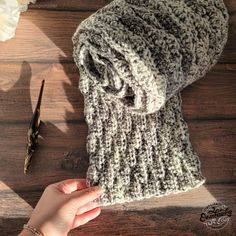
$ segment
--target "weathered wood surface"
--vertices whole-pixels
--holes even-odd
[[[29,7],[32,9],[42,9],[53,10],[57,9],[58,10],[77,11],[95,11],[100,8],[108,4],[112,0],[69,0],[71,1],[65,0],[41,0],[36,3],[38,4],[31,4]],[[232,6],[234,7],[235,4],[231,3]]]
[[[0,79],[1,89],[0,98],[1,102],[0,107],[1,111],[0,118],[1,139],[0,148],[2,155],[2,163],[0,167],[0,173],[1,179],[13,188],[34,187],[44,186],[51,182],[67,176],[71,176],[75,173],[85,175],[86,168],[74,167],[74,173],[62,171],[60,167],[60,160],[64,159],[66,152],[76,149],[78,150],[77,157],[68,162],[66,167],[78,165],[84,167],[88,162],[86,154],[86,145],[87,127],[84,120],[83,109],[83,98],[78,88],[79,73],[74,64],[52,64],[26,63],[21,64],[4,64],[0,65],[1,74]],[[202,161],[202,169],[210,183],[232,182],[236,180],[236,161],[234,157],[236,150],[235,142],[236,136],[236,120],[234,120],[236,113],[234,73],[236,65],[218,65],[207,76],[188,87],[183,92],[183,112],[189,125],[191,140]],[[45,122],[41,129],[41,134],[44,139],[40,139],[40,146],[32,170],[33,176],[23,176],[22,170],[28,124],[37,100],[40,84],[45,77],[45,88],[42,103],[41,119]],[[11,170],[13,164],[16,175],[12,175]],[[78,162],[79,153],[84,157]],[[39,178],[43,170],[44,176]]]
[[[62,120],[66,109],[70,108],[66,115],[66,120],[84,120],[83,111],[84,108],[82,95],[78,89],[79,73],[75,63],[25,63],[6,63],[0,64],[0,72],[1,70],[0,81],[1,89],[0,96],[1,102],[0,107],[3,112],[0,115],[0,123],[7,122],[28,122],[37,99],[42,78],[46,80],[42,105],[42,118],[45,120]],[[217,64],[205,77],[197,81],[186,88],[182,92],[182,102],[183,114],[187,120],[206,119],[232,119],[236,117],[236,64]],[[59,111],[55,113],[55,109]],[[20,115],[15,116],[16,113]]]
[[[20,61],[25,60],[33,62],[40,62],[44,61],[51,62],[59,61],[61,54],[63,57],[63,61],[73,61],[72,52],[72,43],[71,38],[74,32],[81,21],[93,13],[93,11],[81,11],[77,12],[69,11],[56,11],[34,10],[30,10],[22,14],[17,31],[17,37],[9,41],[5,42],[1,49],[0,60],[7,62],[12,61]],[[225,49],[219,61],[221,63],[236,63],[236,46],[235,42],[236,34],[236,15],[232,15],[230,18],[230,32]]]
[[[199,220],[202,209],[209,204],[216,201],[223,202],[229,206],[235,213],[236,209],[236,187],[232,184],[228,184],[218,185],[208,185],[207,188],[203,186],[198,189],[194,189],[188,192],[175,195],[170,195],[164,198],[151,198],[147,200],[143,200],[141,206],[139,200],[128,204],[117,204],[112,207],[105,207],[99,217],[85,225],[75,230],[71,231],[70,236],[92,236],[97,235],[101,236],[108,235],[116,236],[121,235],[130,235],[135,236],[150,235],[157,236],[174,235],[178,236],[187,235],[235,235],[236,225],[232,223],[236,221],[236,215],[233,214],[227,226],[219,231],[214,231],[208,228]],[[3,210],[0,216],[0,226],[1,232],[7,232],[7,235],[15,235],[28,218],[33,209],[24,201],[36,203],[40,196],[41,191],[34,191],[22,192],[21,195],[25,201],[21,200],[15,193],[8,191],[2,191],[0,194],[0,203]],[[11,204],[15,206],[13,212]]]
[[[57,9],[62,10],[73,11],[92,10],[94,11],[104,6],[113,0],[69,0],[71,1],[65,0],[38,0],[36,4],[31,4],[30,7],[32,9],[42,9],[53,10]],[[232,16],[236,11],[236,2],[233,0],[225,0],[225,3],[227,7],[229,12]]]
[[[88,158],[86,152],[86,145],[87,127],[84,120],[83,111],[83,98],[78,88],[79,73],[73,62],[71,38],[78,24],[95,11],[109,2],[108,0],[69,0],[38,0],[37,4],[30,6],[30,10],[22,14],[15,38],[5,43],[0,43],[0,197],[0,235],[15,235],[26,221],[46,185],[66,178],[85,177],[88,164]],[[203,78],[182,91],[183,105],[183,114],[189,125],[191,141],[201,160],[203,174],[207,179],[207,183],[201,187],[182,194],[159,198],[153,198],[142,201],[105,207],[99,217],[76,230],[72,231],[70,235],[198,235],[235,235],[236,229],[236,158],[236,35],[236,2],[232,0],[225,1],[230,13],[230,29],[228,42],[218,64]],[[23,164],[27,131],[32,112],[35,106],[42,78],[46,80],[42,104],[42,111],[41,115],[44,123],[41,129],[40,146],[36,151],[29,176],[23,175]],[[225,229],[218,231],[207,229],[199,220],[200,213],[202,208],[215,201],[219,201],[229,206],[233,211],[233,216]],[[70,157],[65,157],[70,152]]]
[[[48,184],[54,181],[63,179],[69,177],[78,176],[83,177],[85,175],[88,159],[85,150],[85,143],[87,132],[87,126],[83,123],[77,122],[68,123],[66,129],[64,124],[57,122],[48,122],[42,128],[41,134],[45,138],[39,140],[40,147],[35,154],[31,170],[32,174],[27,176],[23,175],[23,159],[25,154],[26,132],[28,124],[16,124],[0,125],[1,151],[0,179],[8,186],[2,186],[1,189],[11,188],[15,190],[25,189],[28,190],[42,186],[44,187]],[[236,121],[211,121],[189,122],[190,134],[190,138],[195,149],[199,155],[202,163],[202,169],[203,173],[207,178],[207,183],[231,183],[236,182],[236,172],[235,167],[236,163],[235,156],[235,143]],[[71,158],[66,158],[66,152],[77,150]],[[66,163],[65,170],[60,169],[64,159],[68,160]]]

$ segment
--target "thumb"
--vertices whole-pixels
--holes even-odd
[[[57,189],[61,191],[63,193],[67,194],[71,194],[71,193],[82,189],[87,188],[86,181],[85,179],[68,179],[63,181],[62,181],[56,184]]]
[[[104,189],[100,186],[94,186],[92,187],[91,187],[77,191],[73,192],[72,193],[68,195],[69,199],[69,200],[72,204],[78,208],[94,200],[100,196],[104,191]]]

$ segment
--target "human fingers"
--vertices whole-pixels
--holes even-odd
[[[100,196],[104,191],[104,190],[102,187],[98,186],[93,186],[82,190],[73,192],[69,195],[68,196],[69,200],[71,203],[73,205],[78,208],[79,208],[90,202],[91,202]]]
[[[71,194],[71,193],[82,189],[87,188],[86,181],[86,179],[69,179],[65,180],[55,184],[56,188],[62,192],[66,194]]]
[[[88,203],[83,206],[79,208],[78,209],[76,215],[80,215],[93,209],[98,207],[99,205],[99,203],[95,202],[90,202]]]
[[[80,215],[76,215],[73,223],[72,229],[82,225],[85,224],[98,216],[101,212],[101,208],[99,207],[96,208],[91,210]]]

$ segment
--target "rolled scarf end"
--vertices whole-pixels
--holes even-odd
[[[119,71],[119,63],[115,64],[109,57],[106,58],[100,55],[99,51],[89,49],[87,46],[78,43],[76,37],[71,38],[75,46],[73,54],[74,54],[75,61],[82,75],[82,70],[99,89],[101,91],[106,94],[106,97],[112,100],[120,103],[131,113],[143,115],[150,114],[158,111],[165,105],[166,99],[166,90],[167,88],[165,75],[155,72],[150,71],[142,60],[139,63],[139,69],[131,66],[130,70],[125,71]],[[149,74],[145,72],[149,70]]]

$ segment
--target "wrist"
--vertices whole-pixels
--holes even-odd
[[[36,219],[33,217],[31,217],[28,222],[27,224],[34,228],[38,231],[44,236],[61,236],[61,234],[57,232],[57,228],[53,226],[51,222],[46,222]]]
[[[26,229],[23,229],[20,233],[20,234],[17,235],[19,236],[35,236],[33,233]]]
[[[22,231],[21,232],[18,236],[46,236],[43,233],[33,226],[31,224],[27,223],[28,224],[24,224],[23,227]]]

